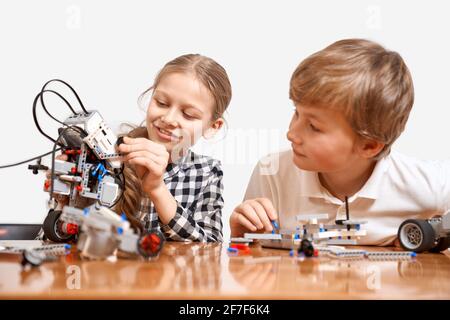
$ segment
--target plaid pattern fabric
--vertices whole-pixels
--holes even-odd
[[[198,155],[189,150],[185,156],[175,163],[169,164],[164,175],[164,180],[169,190],[177,202],[177,209],[174,217],[166,226],[161,223],[153,205],[148,197],[143,198],[141,204],[141,208],[138,216],[141,217],[145,229],[150,230],[156,228],[160,228],[168,239],[179,241],[196,241],[207,242],[222,241],[223,236],[222,231],[223,224],[221,218],[221,213],[224,203],[222,195],[223,189],[222,179],[223,177],[223,172],[219,161],[206,156]]]

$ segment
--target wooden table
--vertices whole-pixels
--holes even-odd
[[[104,261],[87,261],[79,258],[78,253],[74,252],[54,262],[48,262],[35,269],[22,271],[19,256],[8,254],[0,254],[0,299],[18,298],[23,299],[53,299],[57,298],[68,299],[115,298],[122,299],[450,299],[450,255],[448,251],[444,254],[421,254],[411,261],[392,261],[346,260],[330,258],[326,256],[301,260],[289,257],[289,251],[263,248],[253,244],[250,255],[234,255],[228,252],[226,244],[166,243],[161,255],[154,261],[147,261],[127,259],[112,259]],[[387,250],[383,248],[366,248],[370,250]]]

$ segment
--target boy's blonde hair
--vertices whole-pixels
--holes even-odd
[[[352,128],[358,135],[382,142],[386,145],[374,159],[379,159],[389,154],[392,145],[404,129],[414,100],[414,89],[411,75],[401,56],[396,52],[387,50],[377,43],[362,39],[346,39],[334,43],[324,49],[313,54],[301,62],[291,77],[289,95],[291,100],[296,104],[304,104],[310,106],[338,108],[343,111]]]

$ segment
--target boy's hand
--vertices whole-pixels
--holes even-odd
[[[258,198],[244,201],[243,203],[236,207],[230,217],[231,237],[242,237],[245,232],[269,232],[273,229],[271,221],[276,220],[278,217],[271,201],[266,198]]]
[[[122,158],[127,163],[135,165],[137,175],[141,179],[143,189],[148,195],[160,187],[165,185],[163,181],[163,177],[169,160],[169,154],[164,145],[159,144],[145,138],[134,138],[124,137],[124,142],[118,146],[118,151],[126,155]]]

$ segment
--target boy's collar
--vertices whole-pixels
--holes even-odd
[[[378,199],[380,192],[381,180],[385,173],[388,167],[388,163],[387,156],[377,162],[370,177],[364,185],[359,191],[349,198],[349,203],[358,198]],[[300,184],[301,186],[300,196],[305,197],[328,199],[331,203],[342,204],[342,201],[333,196],[321,185],[318,174],[317,172],[309,171],[305,171],[301,178]]]

